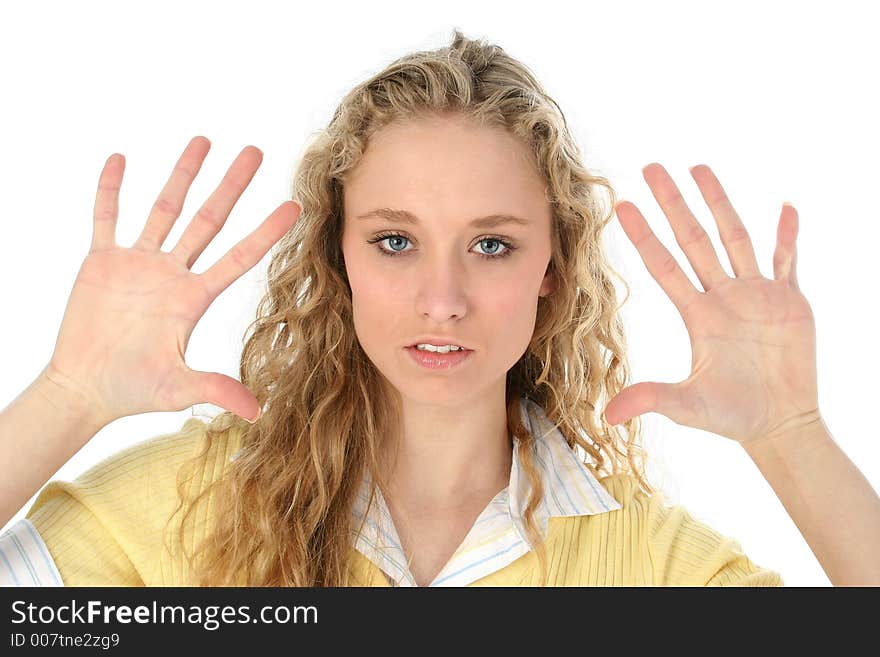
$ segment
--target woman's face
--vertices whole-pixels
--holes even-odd
[[[459,406],[501,389],[502,400],[506,375],[524,353],[533,335],[538,298],[552,292],[554,282],[547,272],[551,254],[551,207],[544,194],[545,186],[524,145],[503,129],[474,126],[455,114],[421,119],[385,127],[373,135],[359,165],[348,175],[344,187],[343,255],[352,292],[355,331],[363,350],[403,398],[430,405]],[[426,335],[437,335],[474,350],[465,361],[448,370],[428,370],[415,362],[406,348]],[[526,222],[477,227],[470,222],[491,215],[512,215]],[[367,214],[385,208],[414,216],[412,224]]]

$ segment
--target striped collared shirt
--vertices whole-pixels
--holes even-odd
[[[523,516],[531,486],[514,448],[509,485],[495,496],[478,517],[463,541],[429,586],[464,586],[501,569],[532,549],[527,542]],[[535,509],[535,519],[542,534],[546,538],[549,517],[594,515],[620,509],[622,505],[608,493],[568,445],[561,433],[549,420],[541,407],[530,400],[522,398],[520,405],[524,425],[535,438],[537,450],[535,459],[544,489],[543,502]],[[386,574],[393,586],[410,587],[418,586],[407,566],[407,559],[380,488],[375,488],[373,505],[367,510],[371,479],[366,475],[352,511],[354,547]],[[366,515],[362,533],[356,533]]]

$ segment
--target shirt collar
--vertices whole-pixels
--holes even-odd
[[[561,433],[548,418],[540,405],[523,397],[520,401],[521,417],[524,425],[535,439],[535,462],[543,487],[542,500],[533,515],[542,537],[546,538],[549,518],[594,515],[620,509],[622,505],[609,494],[569,446]],[[398,584],[414,585],[398,535],[380,490],[376,486],[373,503],[367,510],[367,503],[372,486],[370,474],[366,472],[352,510],[354,540],[356,549],[384,571]],[[496,560],[495,569],[529,550],[523,515],[528,502],[531,485],[518,457],[518,450],[514,448],[509,485],[492,500],[478,519],[456,554],[466,554],[470,544],[479,544],[488,532],[497,537],[499,528],[503,532],[504,522],[511,528],[508,537],[495,539],[497,546],[507,539],[511,544],[502,560]],[[438,576],[438,582],[453,565],[454,557]],[[363,519],[366,531],[357,533]],[[520,440],[514,436],[515,445]]]
[[[531,400],[522,398],[520,404],[523,423],[535,440],[534,458],[543,486],[542,502],[535,512],[535,519],[545,536],[549,518],[600,514],[621,508],[621,504],[605,490],[592,473],[568,445],[563,435],[546,416],[543,408]],[[519,529],[523,529],[522,518],[531,488],[526,472],[518,457],[518,450],[514,449],[509,492],[511,514]],[[514,436],[515,443],[520,441]]]

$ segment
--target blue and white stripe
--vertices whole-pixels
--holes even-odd
[[[63,586],[62,579],[44,542],[28,518],[21,518],[0,535],[0,586],[49,587]]]
[[[532,549],[527,541],[523,516],[531,487],[514,448],[509,486],[495,496],[479,516],[461,544],[429,586],[464,586],[501,569]],[[544,490],[542,502],[535,511],[535,520],[545,538],[550,517],[594,515],[620,509],[622,505],[608,493],[570,447],[539,405],[524,397],[520,405],[524,424],[536,440],[536,460]],[[412,587],[417,585],[407,565],[407,560],[388,508],[379,488],[375,486],[374,503],[366,509],[372,479],[366,475],[352,512],[355,548],[384,572],[393,586]],[[364,529],[358,534],[357,529],[365,517]]]

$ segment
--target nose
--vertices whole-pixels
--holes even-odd
[[[416,300],[416,311],[428,317],[436,323],[444,322],[451,318],[461,319],[466,313],[467,297],[465,274],[460,263],[453,263],[427,268],[423,275],[419,278]]]

